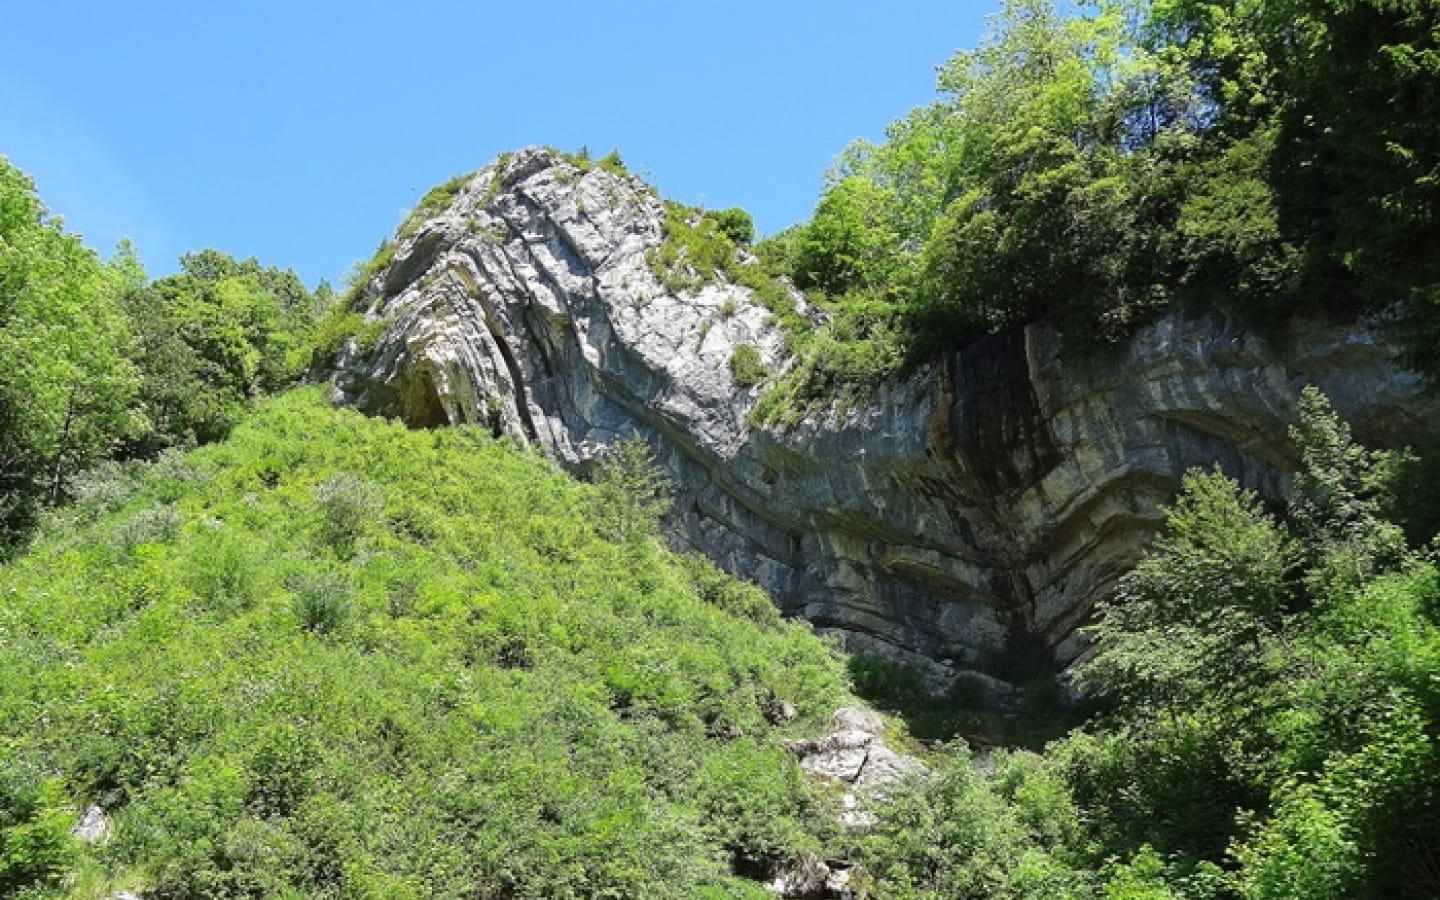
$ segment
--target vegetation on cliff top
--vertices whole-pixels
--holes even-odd
[[[785,403],[833,395],[837,384],[872,383],[900,366],[983,334],[1048,317],[1074,338],[1114,340],[1174,303],[1222,304],[1264,323],[1299,307],[1355,312],[1410,299],[1417,356],[1431,357],[1440,301],[1440,157],[1440,12],[1431,0],[1095,0],[1071,6],[1044,0],[1007,0],[981,47],[959,53],[939,69],[940,98],[892,124],[883,143],[857,142],[841,156],[811,220],[768,240],[759,247],[831,313],[828,339],[811,341]]]

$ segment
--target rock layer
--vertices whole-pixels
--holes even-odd
[[[541,446],[566,468],[584,470],[618,439],[639,434],[676,485],[676,538],[768,589],[784,610],[845,634],[852,647],[921,663],[941,686],[962,675],[991,693],[1083,652],[1076,628],[1150,540],[1187,467],[1216,466],[1270,496],[1284,496],[1293,459],[1285,437],[1303,385],[1318,383],[1362,437],[1391,443],[1421,439],[1440,421],[1440,408],[1373,323],[1298,322],[1265,337],[1216,310],[1169,313],[1113,349],[1076,351],[1047,323],[988,338],[874,391],[864,403],[809,416],[792,427],[754,427],[748,420],[765,386],[739,387],[729,363],[737,347],[749,344],[772,373],[788,366],[785,335],[749,289],[724,279],[676,294],[657,280],[646,255],[664,242],[664,205],[641,180],[532,147],[477,172],[444,211],[407,236],[362,295],[367,320],[387,323],[375,346],[344,345],[333,384],[335,400],[424,427],[472,422]]]

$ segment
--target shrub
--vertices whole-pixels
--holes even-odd
[[[22,785],[6,783],[8,773],[0,772],[0,892],[7,896],[26,887],[53,885],[69,869],[76,855],[77,846],[69,831],[75,817],[66,808],[63,786],[59,779],[51,779],[29,789]]]
[[[345,576],[333,571],[323,571],[317,573],[303,572],[291,577],[290,586],[293,596],[293,610],[302,628],[317,634],[328,634],[340,631],[352,615],[353,608],[352,589]]]
[[[709,214],[715,221],[721,233],[725,235],[732,243],[741,246],[749,245],[754,240],[754,227],[753,220],[749,213],[742,208],[736,207],[714,212]]]
[[[629,174],[627,168],[620,155],[618,150],[613,150],[598,162],[599,167],[613,174],[623,176]]]
[[[357,541],[380,517],[383,511],[383,501],[377,486],[346,473],[330,477],[316,488],[316,500],[321,516],[321,540],[342,557],[353,555]]]
[[[77,473],[67,480],[66,492],[70,497],[75,508],[93,518],[103,515],[120,507],[136,493],[141,483],[135,466],[112,461],[105,461],[94,468]]]
[[[120,553],[127,554],[143,544],[170,542],[180,530],[181,514],[171,505],[157,503],[139,511],[120,524],[114,533],[113,546]]]
[[[750,344],[740,343],[733,349],[729,364],[733,381],[738,387],[745,388],[759,384],[767,379],[770,374],[757,348]]]
[[[660,518],[669,512],[673,504],[671,497],[672,485],[656,465],[648,444],[637,435],[613,444],[600,460],[595,481],[600,490],[598,511],[602,520],[609,521],[612,535],[620,541],[655,532]]]
[[[230,533],[211,534],[191,552],[189,569],[193,588],[198,597],[216,610],[233,613],[248,609],[256,598],[259,588],[259,581],[255,563],[243,540]]]

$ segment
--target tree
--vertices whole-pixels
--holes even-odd
[[[1154,716],[1220,701],[1265,675],[1273,661],[1274,641],[1291,600],[1288,574],[1296,558],[1295,547],[1255,494],[1243,491],[1223,473],[1193,470],[1185,476],[1179,497],[1165,513],[1166,532],[1121,583],[1113,599],[1099,605],[1094,629],[1095,655],[1079,670],[1081,684],[1091,691],[1122,699],[1131,716]]]
[[[1106,726],[1066,741],[1059,754],[1108,854],[1132,855],[1146,842],[1172,856],[1175,872],[1202,873],[1229,896],[1334,898],[1431,897],[1440,889],[1440,784],[1440,688],[1434,676],[1440,641],[1435,612],[1440,579],[1432,559],[1412,553],[1382,511],[1396,455],[1360,448],[1319,391],[1310,388],[1302,397],[1300,422],[1291,433],[1302,462],[1284,521],[1219,473],[1191,473],[1166,518],[1168,529],[1101,611],[1093,657],[1081,667],[1080,682],[1111,700]]]
[[[834,185],[822,198],[809,225],[796,234],[794,252],[794,278],[800,287],[838,296],[855,289],[884,284],[892,273],[891,258],[897,249],[898,237],[889,230],[885,209],[887,200],[879,187],[863,177],[851,176]]]
[[[116,299],[127,276],[111,268],[45,211],[29,178],[0,157],[0,546],[17,538],[42,503],[59,500],[69,475],[94,463],[143,424],[131,405],[140,380],[128,356],[130,329]]]
[[[598,513],[601,521],[607,524],[613,538],[625,540],[652,534],[657,530],[660,519],[673,508],[672,487],[669,480],[657,466],[648,444],[637,434],[611,445],[598,463],[594,482],[598,488]]]
[[[317,301],[292,272],[262,267],[254,258],[240,261],[213,249],[182,255],[183,272],[125,292],[125,307],[141,347],[136,360],[144,376],[142,394],[152,427],[126,447],[132,455],[149,456],[168,446],[187,446],[222,438],[256,396],[281,389],[296,380],[307,360],[310,337],[320,312]]]

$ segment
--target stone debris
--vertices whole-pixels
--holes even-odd
[[[765,885],[766,889],[778,897],[788,900],[861,900],[866,894],[856,890],[852,883],[856,869],[850,863],[840,860],[825,860],[813,854],[805,854],[784,868]]]
[[[797,757],[801,771],[810,776],[845,784],[847,788],[842,797],[841,823],[852,828],[867,828],[877,820],[862,801],[868,798],[883,800],[885,786],[907,777],[927,777],[932,771],[916,758],[896,751],[886,742],[884,717],[872,710],[846,707],[835,712],[826,735],[813,739],[790,741],[785,745]]]
[[[86,844],[95,844],[102,843],[109,839],[112,832],[112,824],[103,809],[95,805],[89,805],[84,808],[78,821],[71,829],[71,834]]]

